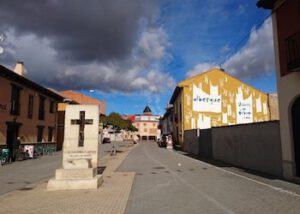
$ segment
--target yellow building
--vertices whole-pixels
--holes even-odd
[[[198,129],[205,129],[213,127],[256,122],[266,121],[270,120],[271,117],[269,109],[268,95],[244,83],[220,69],[213,69],[180,82],[177,86],[171,98],[170,102],[173,106],[173,140],[183,146],[185,130],[200,128]]]

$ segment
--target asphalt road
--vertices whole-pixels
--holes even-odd
[[[179,153],[160,148],[154,143],[142,143],[132,151],[120,167],[119,171],[135,171],[136,175],[127,206],[126,213],[129,214],[152,214],[161,213],[165,214],[184,213],[211,213],[215,214],[222,213],[256,213],[300,213],[300,189],[299,185],[279,180],[274,178],[270,179],[246,173],[233,170],[231,168],[219,167],[200,161]]]

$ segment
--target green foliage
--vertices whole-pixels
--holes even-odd
[[[109,125],[110,125],[114,126],[117,130],[118,131],[123,130],[138,131],[138,129],[137,129],[133,126],[131,121],[130,120],[126,120],[122,119],[121,115],[115,112],[113,112],[108,115],[109,116],[101,116],[100,118],[100,122],[102,122],[104,126]]]
[[[134,132],[138,131],[138,129],[134,126],[132,125],[131,121],[129,121],[130,123],[127,128],[127,130]]]

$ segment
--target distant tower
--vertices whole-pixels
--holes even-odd
[[[152,113],[151,109],[147,106],[146,106],[143,112],[144,115],[152,115]]]

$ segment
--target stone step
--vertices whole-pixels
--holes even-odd
[[[59,180],[66,179],[87,179],[95,177],[97,174],[97,168],[79,169],[66,169],[60,168],[62,169],[57,169],[55,172],[55,179]]]

